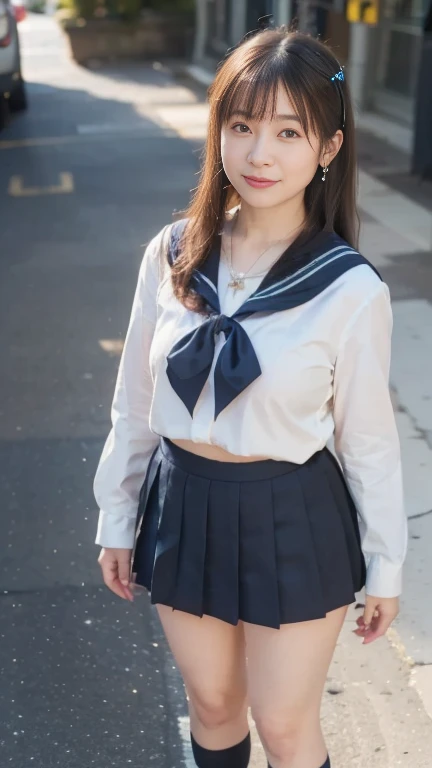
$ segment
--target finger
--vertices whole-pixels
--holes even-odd
[[[117,581],[118,585],[121,592],[121,596],[131,602],[133,602],[134,599],[130,586],[124,586],[120,580]]]
[[[371,630],[371,625],[366,625],[365,620],[364,614],[359,616],[356,620],[357,628],[351,631],[356,635],[363,638],[367,632]],[[374,616],[375,614],[378,616],[377,610],[375,608],[374,612]],[[372,625],[374,620],[372,619]],[[365,608],[365,606],[362,607]]]
[[[363,621],[366,628],[369,628],[372,622],[376,608],[376,604],[371,601],[372,600],[367,600],[363,614]]]
[[[124,586],[128,586],[130,581],[130,558],[123,558],[118,560],[118,575],[121,582]]]
[[[353,633],[362,638],[366,630],[363,616],[361,616],[356,619],[357,628],[353,630]]]
[[[356,621],[357,629],[353,630],[353,633],[360,637],[364,637],[368,632],[376,630],[376,623],[379,617],[379,612],[377,608],[374,608],[372,618],[369,625],[366,624],[364,616],[358,617]]]
[[[390,626],[392,622],[394,617],[392,616],[381,615],[378,620],[374,620],[373,624],[369,631],[366,632],[363,639],[363,644],[369,644],[372,642],[385,635]]]
[[[125,589],[121,584],[118,579],[116,579],[109,581],[105,581],[106,586],[115,594],[121,598],[123,599],[127,599],[126,594],[125,596],[124,589]]]
[[[118,564],[118,574],[119,580],[122,586],[125,595],[128,600],[133,601],[133,596],[130,587],[130,572],[131,560],[129,556],[125,558],[119,559]]]
[[[132,590],[130,586],[127,586],[127,587],[121,584],[121,585],[124,595],[128,601],[133,602],[134,599]]]
[[[110,590],[123,599],[127,599],[124,593],[124,588],[121,584],[118,578],[118,565],[116,561],[111,561],[107,562],[102,561],[101,565],[104,583]]]

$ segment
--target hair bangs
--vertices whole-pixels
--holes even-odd
[[[284,56],[278,55],[271,61],[258,62],[254,61],[251,66],[244,68],[232,78],[229,85],[224,94],[220,96],[219,111],[220,120],[222,124],[228,122],[235,114],[240,114],[247,120],[261,121],[266,120],[271,120],[276,116],[279,88],[283,87],[296,113],[307,136],[312,132],[316,135],[320,136],[319,127],[313,111],[314,96],[306,79],[295,65],[289,54]]]
[[[260,121],[273,118],[276,112],[278,89],[278,82],[269,77],[267,72],[263,71],[256,73],[240,73],[227,93],[221,112],[222,122],[226,122],[236,114],[241,114],[248,120]]]

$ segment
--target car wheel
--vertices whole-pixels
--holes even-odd
[[[12,91],[9,98],[9,107],[12,112],[16,112],[21,111],[27,109],[28,104],[25,85],[23,80],[21,78]]]
[[[9,110],[8,101],[2,93],[0,93],[0,130],[6,128],[9,123],[10,119],[10,115]]]

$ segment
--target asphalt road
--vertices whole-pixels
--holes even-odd
[[[170,218],[173,210],[187,204],[198,160],[183,140],[145,114],[152,97],[169,98],[170,81],[164,72],[145,65],[128,70],[79,70],[68,63],[59,34],[41,16],[22,26],[25,71],[29,82],[29,113],[17,116],[0,136],[0,510],[1,532],[0,587],[0,765],[45,768],[122,768],[126,765],[165,768],[190,765],[185,704],[181,681],[167,652],[156,615],[143,595],[130,605],[115,597],[102,585],[94,540],[98,515],[91,487],[94,471],[110,425],[109,412],[118,360],[118,341],[124,337],[143,246]]]

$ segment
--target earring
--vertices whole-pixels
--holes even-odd
[[[323,173],[322,180],[324,183],[326,179],[326,175],[328,172],[329,168],[328,166],[324,166],[323,169]]]

